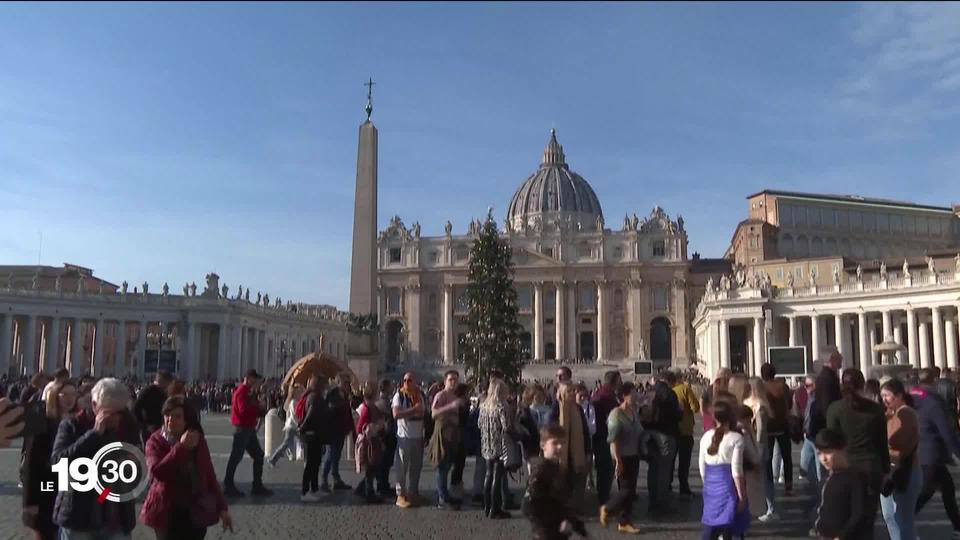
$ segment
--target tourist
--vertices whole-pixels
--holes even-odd
[[[666,374],[667,381],[676,395],[681,409],[681,419],[678,427],[677,444],[677,476],[679,484],[679,495],[684,496],[691,496],[692,492],[689,486],[689,474],[694,443],[693,434],[696,414],[700,412],[700,403],[689,383],[669,370]],[[672,466],[670,484],[672,489]]]
[[[122,442],[141,448],[139,427],[129,408],[130,397],[128,389],[119,379],[105,378],[98,381],[91,390],[91,411],[81,410],[76,416],[65,415],[60,422],[49,460],[53,464],[62,459],[93,458],[97,451],[109,443]],[[99,503],[97,491],[85,491],[69,490],[57,492],[53,522],[61,528],[61,540],[88,539],[128,540],[136,524],[135,501],[117,502],[106,500]]]
[[[730,539],[744,536],[749,526],[750,518],[744,471],[744,436],[737,431],[737,423],[734,406],[725,400],[715,400],[713,404],[713,415],[717,425],[702,436],[699,447],[699,468],[703,484],[703,508],[701,520],[704,540]]]
[[[590,445],[590,452],[586,455],[587,465],[587,489],[595,490],[593,454],[593,441],[597,430],[596,421],[596,412],[594,407],[590,400],[590,395],[586,386],[581,383],[576,387],[577,399],[577,404],[580,406],[586,420]]]
[[[380,496],[386,497],[396,494],[390,483],[390,473],[393,467],[397,448],[397,425],[390,405],[394,392],[393,382],[389,379],[381,379],[379,389],[379,397],[375,403],[383,414],[385,421],[384,454],[377,475],[377,491]]]
[[[629,534],[639,534],[640,530],[632,524],[632,514],[633,504],[637,497],[636,489],[639,472],[641,436],[643,431],[637,410],[638,398],[635,385],[630,382],[624,382],[618,386],[619,405],[610,412],[607,419],[608,449],[614,463],[613,467],[618,489],[611,499],[601,505],[599,519],[602,527],[606,527],[611,516],[618,519],[618,532]]]
[[[602,505],[608,501],[614,476],[614,468],[608,440],[607,422],[610,412],[619,406],[616,395],[621,383],[621,374],[615,370],[604,372],[603,383],[594,393],[591,399],[596,415],[596,431],[591,445],[594,452],[594,459],[596,470],[596,481],[598,502]]]
[[[546,401],[546,392],[544,388],[538,384],[533,387],[533,402],[530,407],[530,411],[537,423],[538,430],[542,429],[549,424],[552,410],[551,406]]]
[[[849,467],[846,451],[846,443],[842,433],[829,429],[822,429],[818,432],[815,443],[818,455],[818,459],[827,472],[824,478],[822,493],[823,502],[819,506],[812,534],[821,539],[859,540],[872,537],[873,522],[867,520],[866,509],[868,505],[867,478],[858,470]]]
[[[32,375],[29,384],[21,393],[19,397],[19,403],[24,404],[34,401],[43,401],[43,390],[50,381],[50,377],[46,373],[40,372]]]
[[[484,481],[483,504],[486,516],[493,519],[504,519],[512,517],[504,509],[504,489],[506,481],[506,471],[503,459],[510,451],[508,447],[514,443],[509,434],[512,423],[508,416],[507,403],[509,392],[505,381],[499,378],[491,377],[486,398],[480,408],[478,420],[481,436],[481,454],[486,463],[486,476]]]
[[[470,387],[463,383],[459,383],[454,391],[455,396],[460,401],[456,412],[458,420],[458,428],[460,436],[460,444],[457,445],[450,474],[450,486],[449,490],[452,498],[462,502],[465,495],[465,491],[463,485],[463,475],[466,464],[466,452],[464,440],[467,425],[469,421],[470,405]]]
[[[762,379],[770,414],[767,436],[766,446],[769,450],[768,459],[765,466],[772,481],[778,479],[782,474],[785,494],[788,498],[792,494],[793,484],[792,453],[790,431],[791,420],[792,396],[790,390],[782,378],[778,378],[775,366],[769,363],[761,365],[761,379]],[[778,467],[774,466],[774,454],[775,450],[778,457],[778,462],[782,462],[781,471],[778,475]]]
[[[725,393],[729,391],[729,382],[732,372],[729,368],[720,368],[712,383],[705,389],[701,398],[701,407],[703,424],[703,428],[706,432],[714,427],[714,422],[712,414],[712,409],[713,403],[717,395],[722,392]]]
[[[245,494],[237,489],[234,482],[235,471],[246,452],[253,459],[253,480],[251,493],[256,496],[269,496],[273,493],[262,484],[264,454],[257,437],[257,427],[259,418],[264,412],[256,394],[263,380],[262,376],[254,369],[250,369],[246,373],[242,383],[234,389],[231,399],[231,423],[235,428],[231,450],[226,467],[224,482],[224,494],[228,497],[241,497]]]
[[[576,402],[576,388],[571,382],[561,382],[558,387],[558,398],[551,421],[564,429],[567,437],[560,458],[560,470],[567,476],[566,480],[571,489],[571,507],[579,513],[583,510],[588,462],[587,457],[591,452],[590,446],[591,442],[588,425],[583,411]]]
[[[757,445],[763,460],[763,475],[766,510],[757,520],[764,522],[779,519],[776,509],[774,479],[772,475],[770,439],[768,433],[771,415],[771,409],[767,399],[766,388],[761,379],[757,377],[749,377],[747,381],[747,396],[742,403],[749,407],[753,414],[752,424]],[[759,500],[753,503],[759,506]]]
[[[305,445],[305,462],[301,486],[301,501],[307,503],[320,501],[319,490],[319,475],[325,446],[329,439],[329,425],[330,417],[326,398],[327,378],[318,372],[309,377],[305,391],[296,402],[292,416],[297,417],[299,435]]]
[[[397,423],[397,442],[399,465],[396,472],[397,492],[396,505],[401,508],[408,508],[419,502],[419,481],[423,458],[423,421],[426,411],[423,395],[416,382],[414,374],[408,372],[403,376],[402,385],[391,401],[392,411]]]
[[[857,368],[846,368],[843,373],[841,386],[842,398],[831,404],[827,412],[827,427],[842,434],[847,444],[847,457],[851,468],[858,470],[864,474],[867,480],[868,496],[864,511],[865,523],[870,523],[869,532],[864,524],[864,538],[872,539],[872,525],[878,509],[881,484],[884,476],[890,471],[886,418],[882,406],[861,396],[865,383],[862,373]],[[822,384],[819,376],[817,381],[818,393]],[[826,366],[822,370],[832,369]]]
[[[154,529],[158,540],[203,540],[209,527],[220,521],[224,530],[232,531],[232,520],[218,482],[206,440],[198,425],[188,419],[197,417],[195,411],[187,411],[192,407],[186,403],[183,397],[175,396],[168,399],[162,407],[163,425],[146,442],[146,459],[152,481],[141,511],[140,518],[143,524]]]
[[[682,415],[677,397],[670,385],[666,382],[664,372],[656,376],[654,387],[646,391],[640,407],[640,418],[647,435],[648,481],[648,507],[651,514],[671,512],[669,501],[669,487],[672,477],[672,467],[677,451],[677,437],[679,433],[679,425]]]
[[[299,440],[298,431],[298,424],[295,414],[295,405],[305,391],[303,385],[299,384],[294,384],[289,393],[283,407],[285,414],[285,419],[283,429],[283,439],[279,446],[276,448],[268,460],[271,467],[277,467],[277,462],[284,453],[288,454],[288,459],[292,459],[295,455],[296,449]]]
[[[333,490],[340,491],[346,491],[353,488],[341,479],[339,468],[340,457],[346,440],[355,430],[353,415],[350,401],[351,393],[351,380],[348,374],[341,372],[336,375],[336,385],[327,391],[326,398],[330,421],[329,430],[329,441],[323,466],[322,479],[320,490],[327,493],[331,493],[331,487],[328,481],[331,475],[334,480]]]
[[[917,504],[918,513],[939,489],[946,514],[950,520],[954,531],[953,538],[960,538],[960,514],[957,507],[955,488],[952,476],[947,466],[952,463],[952,456],[960,456],[960,438],[957,431],[957,424],[951,419],[955,414],[955,397],[947,401],[942,394],[937,391],[941,385],[946,387],[947,398],[951,398],[952,380],[944,384],[936,379],[935,371],[929,367],[919,371],[918,385],[910,391],[918,413],[920,438],[919,445],[919,456],[923,477],[923,487]]]
[[[23,487],[22,499],[23,505],[22,518],[25,525],[32,530],[35,540],[55,540],[58,535],[58,526],[52,521],[57,491],[41,489],[46,482],[55,482],[58,478],[52,470],[51,452],[60,422],[65,418],[76,414],[76,403],[78,392],[74,382],[62,379],[49,390],[45,401],[46,417],[46,430],[26,437],[23,442],[23,459],[20,469],[20,477]]]
[[[430,453],[431,461],[437,469],[437,506],[458,510],[462,502],[458,499],[452,497],[448,489],[448,475],[456,460],[462,445],[461,429],[459,423],[459,408],[462,403],[461,398],[457,397],[456,390],[459,384],[459,373],[455,370],[448,370],[444,376],[444,389],[436,394],[432,402],[431,415],[434,423],[434,427],[430,442]]]
[[[153,383],[140,391],[133,408],[134,415],[141,427],[141,437],[145,444],[152,434],[162,426],[163,422],[161,411],[164,403],[167,398],[167,388],[173,379],[169,372],[161,370],[156,373]]]
[[[359,415],[356,425],[356,449],[355,454],[357,473],[363,473],[363,483],[359,493],[368,504],[377,504],[383,501],[375,491],[375,480],[382,465],[382,461],[385,448],[385,436],[386,423],[385,416],[376,403],[378,395],[378,387],[372,382],[368,382],[363,385],[363,401],[359,407]]]
[[[764,457],[759,445],[754,425],[754,412],[752,408],[746,405],[736,404],[731,401],[726,401],[732,405],[737,417],[737,428],[743,436],[743,452],[744,474],[746,485],[746,492],[751,517],[758,518],[766,514],[767,505],[760,502],[766,500],[766,473]]]
[[[55,386],[66,381],[70,378],[70,374],[68,370],[64,368],[59,368],[54,374],[54,378],[43,387],[41,401],[47,401],[49,398]]]
[[[911,407],[912,399],[899,379],[890,379],[881,386],[880,395],[887,412],[887,433],[892,472],[881,490],[881,507],[884,519],[891,540],[916,540],[914,519],[918,499],[923,483],[917,452],[920,437],[917,412]]]
[[[485,398],[485,393],[479,393],[476,400],[471,402],[468,420],[464,432],[464,449],[466,454],[475,458],[474,472],[471,502],[478,505],[482,505],[484,500],[483,495],[483,486],[486,473],[485,461],[481,453],[481,436],[479,426],[479,418],[480,406]],[[479,381],[478,388],[483,388],[483,381]]]
[[[578,518],[575,511],[569,506],[570,488],[562,471],[561,465],[564,443],[568,438],[563,428],[555,424],[551,424],[539,433],[540,446],[542,457],[534,457],[531,461],[531,471],[523,505],[524,514],[530,519],[532,527],[532,536],[534,540],[561,540],[570,537],[574,532],[583,537],[587,536],[583,521]]]

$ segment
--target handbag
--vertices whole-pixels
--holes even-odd
[[[191,521],[195,528],[206,528],[215,525],[220,519],[220,514],[217,507],[217,498],[215,494],[208,492],[204,492],[194,500],[191,506]]]

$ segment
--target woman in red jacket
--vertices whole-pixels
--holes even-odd
[[[215,474],[208,447],[200,426],[185,419],[196,418],[182,397],[171,397],[165,402],[162,410],[164,426],[151,435],[146,444],[146,459],[152,481],[140,515],[141,522],[154,529],[158,540],[200,540],[204,538],[209,527],[221,521],[224,530],[232,530],[232,520]]]

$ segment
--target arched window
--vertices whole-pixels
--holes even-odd
[[[658,317],[651,320],[650,331],[650,360],[668,360],[672,359],[672,346],[671,325],[669,320],[664,317]]]

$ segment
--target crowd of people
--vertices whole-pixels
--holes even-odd
[[[757,378],[721,369],[713,382],[665,369],[640,385],[611,370],[594,383],[575,382],[571,368],[559,366],[555,380],[510,382],[495,370],[472,385],[462,382],[458,370],[447,371],[441,381],[419,382],[415,374],[356,385],[345,372],[331,380],[318,374],[286,389],[250,369],[239,382],[186,384],[161,371],[149,385],[134,380],[73,378],[64,370],[23,380],[4,380],[0,414],[14,403],[44,402],[48,428],[25,438],[22,453],[23,522],[39,538],[128,538],[137,521],[134,502],[98,504],[95,493],[41,491],[41,482],[56,480],[51,466],[61,458],[90,457],[107,442],[124,441],[144,449],[151,479],[138,519],[161,539],[202,539],[210,526],[233,527],[228,502],[246,496],[233,479],[245,453],[253,459],[252,497],[269,497],[273,493],[264,483],[264,462],[274,467],[300,445],[304,453],[300,501],[314,504],[333,492],[351,490],[368,505],[391,501],[401,509],[432,504],[455,512],[467,504],[478,505],[489,519],[509,519],[519,509],[531,520],[534,538],[554,539],[586,534],[584,521],[591,516],[625,534],[640,534],[643,525],[633,522],[641,464],[645,463],[648,515],[670,514],[677,498],[695,498],[690,485],[696,418],[702,416],[703,431],[696,463],[701,479],[703,539],[744,538],[753,520],[768,522],[780,519],[777,482],[789,496],[793,491],[792,445],[801,445],[799,473],[810,496],[806,512],[813,538],[872,539],[875,517],[880,512],[891,539],[917,539],[914,516],[939,489],[956,538],[960,538],[960,518],[948,465],[960,452],[957,394],[953,374],[927,367],[906,380],[891,378],[868,382],[857,368],[841,369],[842,359],[834,352],[794,389],[767,363]],[[223,479],[217,478],[204,434],[203,413],[228,409],[235,432]],[[257,434],[270,408],[281,410],[284,438],[270,456],[265,456]],[[350,443],[360,483],[352,487],[340,477],[341,450]],[[424,460],[431,462],[436,475],[436,495],[428,500],[419,489]],[[0,445],[18,430],[13,409],[0,416]],[[476,459],[471,490],[466,490],[465,465],[469,457]],[[515,498],[510,479],[523,488],[523,498]],[[597,507],[587,500],[587,490],[596,494]]]

